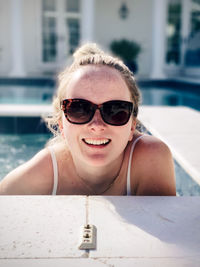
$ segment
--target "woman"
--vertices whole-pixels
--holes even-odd
[[[77,50],[74,55],[74,63],[60,75],[58,91],[53,103],[54,111],[53,117],[48,119],[48,125],[56,137],[52,142],[29,161],[8,174],[0,184],[0,194],[42,194],[47,195],[51,194],[66,195],[70,194],[93,195],[176,195],[173,160],[168,147],[158,139],[152,136],[144,135],[137,130],[137,118],[140,95],[135,83],[133,75],[130,71],[121,61],[106,54],[94,44],[86,44]]]

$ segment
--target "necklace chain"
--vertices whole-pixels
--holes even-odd
[[[96,196],[97,195],[101,195],[105,193],[105,192],[109,190],[116,180],[118,178],[119,174],[116,176],[115,176],[111,183],[110,183],[106,189],[99,193],[98,193],[87,184],[83,178],[79,176],[79,177],[84,184],[89,190],[94,192]]]
[[[92,191],[97,195],[101,195],[103,194],[111,188],[111,187],[115,182],[119,176],[123,163],[124,159],[124,154],[123,152],[123,157],[119,170],[117,174],[112,181],[105,190],[104,190],[100,193],[98,193],[88,185],[86,181],[80,176],[77,174],[79,178],[90,191]]]

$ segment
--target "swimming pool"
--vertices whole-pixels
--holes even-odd
[[[197,110],[200,111],[200,86],[199,84],[199,89],[191,91],[189,85],[187,90],[182,90],[179,88],[174,87],[170,88],[169,86],[158,87],[154,86],[141,86],[140,88],[142,95],[142,103],[143,105],[164,106],[186,106]]]
[[[0,84],[0,104],[47,104],[51,104],[52,98],[54,91],[54,87],[49,85],[4,85]]]
[[[0,179],[2,179],[6,174],[19,165],[27,161],[42,148],[50,136],[49,134],[16,134],[14,131],[13,134],[4,134],[0,133],[0,142],[1,146],[0,155]],[[147,105],[162,105],[173,106],[184,105],[200,111],[200,89],[190,91],[190,88],[182,90],[179,88],[167,86],[153,86],[139,85],[142,95],[142,104]],[[51,103],[55,87],[55,86],[47,84],[43,85],[4,85],[0,84],[0,104],[42,104],[47,105]],[[175,163],[177,192],[180,196],[185,195],[200,195],[200,186],[195,183],[176,161]],[[1,118],[7,120],[13,118]],[[23,126],[26,122],[22,121]],[[16,120],[15,118],[14,124],[16,124]],[[12,123],[8,122],[9,126]],[[33,124],[30,119],[29,118],[31,124]],[[30,125],[26,127],[30,128]]]
[[[44,147],[45,144],[52,135],[46,134],[36,134],[18,135],[12,134],[14,135],[6,135],[0,134],[0,142],[1,146],[0,155],[0,180],[9,172],[18,166],[29,160],[32,157],[40,150]],[[177,190],[177,194],[181,196],[191,196],[200,195],[200,186],[194,182],[189,176],[181,167],[177,162],[175,162],[176,182]]]

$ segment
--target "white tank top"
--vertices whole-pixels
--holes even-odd
[[[131,186],[130,182],[131,172],[131,168],[132,156],[136,143],[145,135],[142,135],[135,139],[135,140],[132,144],[129,156],[128,168],[127,173],[127,195],[130,196],[131,194]],[[53,151],[53,147],[48,147],[48,148],[50,151],[52,160],[53,168],[54,178],[54,182],[53,186],[52,195],[56,195],[58,183],[58,169],[57,162],[54,150]]]

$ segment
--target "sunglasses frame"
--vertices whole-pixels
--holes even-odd
[[[75,124],[86,124],[90,122],[93,118],[97,109],[99,109],[102,119],[105,123],[110,125],[117,126],[122,126],[129,122],[132,112],[135,116],[136,112],[133,103],[129,101],[121,100],[115,100],[107,101],[101,104],[95,104],[85,99],[73,98],[75,99],[66,99],[62,100],[60,104],[61,106],[61,110],[63,110],[65,117],[70,123]],[[128,119],[122,124],[116,124],[106,121],[102,110],[103,105],[108,103],[110,102],[121,102],[126,103],[128,104],[129,112]],[[77,100],[80,100],[84,102],[90,103],[90,104],[92,107],[93,111],[87,121],[83,122],[75,122],[70,120],[68,116],[66,111],[66,107],[67,103],[72,102]]]

